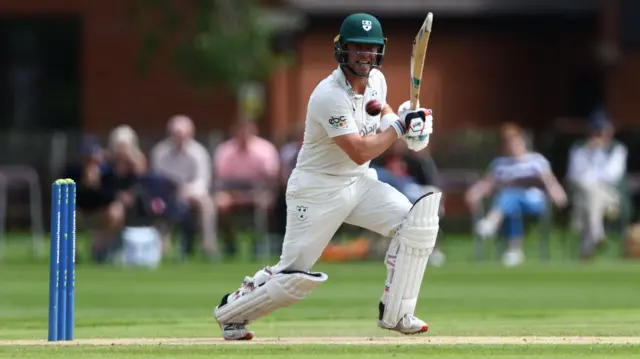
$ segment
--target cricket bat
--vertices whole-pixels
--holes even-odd
[[[432,27],[433,19],[433,15],[430,11],[415,38],[413,44],[411,58],[411,78],[410,97],[411,109],[414,110],[418,108],[421,82],[423,73],[423,69],[425,61],[427,47]]]

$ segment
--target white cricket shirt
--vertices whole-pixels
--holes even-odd
[[[377,68],[371,71],[367,87],[364,95],[355,94],[352,88],[347,81],[342,70],[338,67],[333,73],[318,84],[311,95],[308,103],[303,144],[298,155],[296,169],[311,172],[337,176],[357,176],[366,172],[369,167],[369,162],[359,166],[341,149],[335,143],[332,138],[338,136],[354,133],[358,133],[362,136],[369,136],[375,134],[380,126],[380,115],[371,116],[366,113],[365,107],[369,100],[376,99],[383,105],[386,103],[387,87],[384,75]]]

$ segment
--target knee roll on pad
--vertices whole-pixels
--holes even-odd
[[[395,257],[395,263],[391,277],[388,293],[385,293],[386,301],[381,305],[380,321],[386,326],[391,328],[395,327],[401,318],[407,314],[413,315],[417,301],[428,259],[434,248],[439,228],[439,219],[438,215],[442,193],[430,193],[417,200],[405,219],[393,240],[397,242],[397,253],[388,253],[387,262],[392,262]]]
[[[219,306],[214,309],[215,319],[221,324],[247,324],[278,309],[287,307],[304,298],[316,287],[328,279],[326,273],[316,273],[297,271],[285,271],[271,276],[261,284],[253,287],[254,283],[249,283],[245,280],[242,287],[247,290],[226,295]]]

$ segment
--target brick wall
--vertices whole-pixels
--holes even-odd
[[[162,132],[169,117],[176,113],[184,113],[192,117],[198,129],[202,130],[217,129],[225,129],[234,117],[236,110],[234,99],[227,91],[219,90],[210,94],[200,95],[183,82],[171,68],[169,57],[165,55],[155,62],[147,78],[142,78],[134,68],[134,62],[137,51],[137,36],[133,25],[127,17],[127,0],[96,1],[64,0],[46,2],[33,0],[13,1],[0,1],[0,12],[4,14],[42,14],[69,13],[76,14],[83,19],[84,32],[82,36],[83,56],[82,62],[83,114],[83,130],[100,132],[105,131],[120,123],[129,123],[138,131]]]
[[[473,28],[475,24],[457,25],[446,23],[435,23],[428,50],[420,102],[433,108],[438,121],[436,125],[442,130],[451,130],[469,126],[489,126],[506,121],[518,121],[535,127],[558,116],[565,116],[569,111],[569,90],[572,72],[587,67],[589,63],[589,42],[593,36],[583,31],[595,31],[594,26],[587,23],[565,24],[557,22],[535,32],[529,26],[508,24]],[[329,74],[336,66],[332,51],[331,42],[339,25],[338,21],[312,25],[313,32],[301,39],[300,65],[301,69],[297,94],[298,102],[306,104],[307,98],[317,83]],[[383,68],[389,88],[388,101],[395,107],[409,97],[409,59],[413,37],[420,23],[415,20],[408,24],[396,22],[382,22],[389,42]],[[305,106],[297,106],[297,118],[304,119]]]
[[[452,130],[466,126],[489,126],[505,121],[517,121],[536,126],[545,126],[545,121],[569,114],[569,91],[572,73],[589,67],[592,61],[590,47],[602,31],[595,21],[554,21],[541,26],[529,24],[456,23],[440,19],[436,22],[427,57],[423,88],[422,103],[434,108],[440,130]],[[235,116],[236,106],[232,94],[220,89],[203,97],[185,84],[171,68],[168,55],[157,60],[147,78],[141,78],[133,67],[137,41],[135,29],[126,17],[127,0],[98,1],[62,0],[47,2],[32,0],[0,1],[0,13],[33,14],[74,13],[83,18],[83,122],[86,131],[104,131],[119,123],[128,122],[141,131],[162,131],[169,116],[175,113],[185,113],[192,116],[200,130],[225,129]],[[272,135],[282,135],[287,122],[303,121],[307,102],[313,87],[336,67],[331,42],[339,26],[340,19],[313,20],[306,34],[300,36],[298,61],[295,67],[277,73],[269,87],[267,117],[275,126],[261,125]],[[390,88],[389,101],[395,107],[408,97],[409,55],[413,38],[421,19],[382,21],[390,43],[383,67]],[[640,81],[640,55],[630,53],[619,65],[607,74],[607,101],[620,124],[635,122],[634,103]]]

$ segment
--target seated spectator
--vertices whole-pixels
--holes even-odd
[[[281,167],[279,188],[274,210],[275,210],[276,223],[274,232],[282,238],[284,238],[286,227],[287,208],[286,201],[286,189],[289,178],[296,164],[299,151],[301,147],[304,135],[304,128],[299,125],[294,125],[290,134],[287,139],[286,143],[281,147],[279,152],[280,158],[280,165]]]
[[[167,128],[169,137],[155,145],[151,152],[151,169],[156,174],[166,177],[178,187],[178,197],[184,205],[199,212],[199,217],[202,230],[204,253],[211,257],[219,256],[215,231],[215,207],[210,195],[210,190],[212,178],[212,162],[211,157],[206,148],[193,138],[195,129],[191,119],[183,115],[176,115],[169,120]],[[193,253],[194,236],[189,236],[185,244],[186,248],[182,249],[186,255]],[[169,244],[165,232],[165,246]]]
[[[277,186],[280,168],[278,151],[272,143],[259,137],[254,123],[242,121],[234,125],[232,129],[232,138],[219,145],[215,154],[216,188],[215,200],[219,214],[220,229],[225,243],[225,251],[228,256],[237,254],[237,248],[232,221],[232,215],[236,212],[241,210],[254,209],[254,205],[264,208],[272,208],[274,200],[274,190]],[[258,190],[259,197],[254,190]]]
[[[98,190],[99,188],[95,185],[99,182],[102,170],[107,166],[106,161],[106,151],[100,146],[99,139],[95,136],[84,136],[79,153],[79,156],[69,161],[62,177],[73,179],[77,184],[77,210],[85,214],[90,213],[104,206],[108,203]]]
[[[595,248],[604,242],[605,237],[604,222],[605,217],[613,218],[617,216],[620,203],[620,187],[626,174],[627,156],[628,152],[625,145],[613,139],[614,131],[613,125],[607,120],[604,114],[598,113],[593,117],[588,138],[573,145],[570,151],[567,175],[571,190],[574,205],[573,222],[574,229],[582,233],[581,238],[582,247],[581,256],[588,259],[593,253]]]
[[[296,124],[292,126],[289,136],[288,135],[286,142],[282,146],[279,151],[281,167],[281,177],[284,181],[285,185],[296,164],[298,153],[302,145],[304,134],[304,127],[299,124]]]
[[[405,141],[396,141],[391,148],[373,161],[372,167],[376,169],[379,180],[390,185],[405,195],[413,203],[421,196],[426,193],[427,186],[434,186],[436,181],[435,177],[437,170],[431,161],[429,163],[408,150],[407,146]]]
[[[521,128],[514,124],[505,124],[500,131],[505,155],[497,158],[492,161],[485,177],[470,188],[466,194],[466,202],[473,212],[483,198],[493,193],[494,198],[487,215],[476,223],[476,233],[483,238],[492,237],[500,227],[501,233],[509,241],[509,246],[502,259],[504,266],[515,266],[521,264],[524,259],[522,244],[524,232],[523,225],[523,216],[541,216],[547,209],[547,195],[557,206],[564,207],[567,201],[565,192],[552,172],[548,160],[539,153],[529,151]]]
[[[64,176],[73,179],[77,182],[77,207],[80,214],[92,223],[96,222],[99,232],[92,244],[92,254],[94,259],[100,262],[105,260],[117,238],[124,224],[126,210],[132,206],[134,202],[132,190],[138,178],[146,172],[147,165],[145,155],[139,150],[137,134],[128,126],[119,126],[110,133],[109,139],[108,150],[103,152],[95,139],[89,138],[85,144],[82,161],[71,165]]]
[[[118,222],[117,213],[115,219],[111,220],[114,216],[109,214],[117,211],[108,209],[113,199],[106,190],[100,188],[102,173],[107,167],[106,158],[106,151],[100,146],[99,139],[95,136],[84,136],[78,156],[69,161],[61,177],[73,179],[77,185],[76,207],[77,209],[79,222],[89,222],[88,227],[97,227],[101,230],[105,227],[112,227],[112,222]]]

